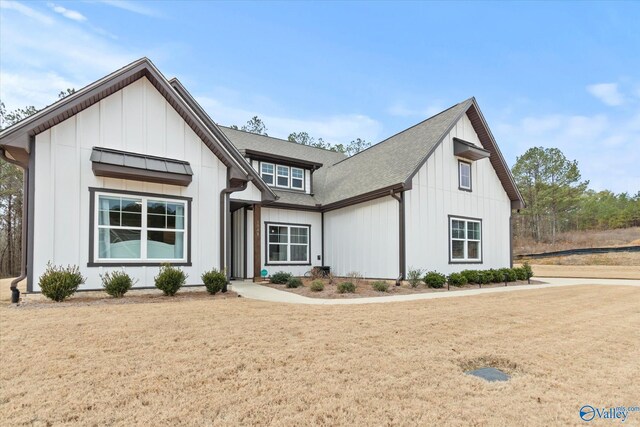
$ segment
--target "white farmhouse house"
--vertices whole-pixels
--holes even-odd
[[[501,268],[511,264],[511,211],[524,207],[521,195],[474,98],[462,102],[349,158],[339,153],[218,126],[176,79],[168,81],[147,58],[140,59],[0,132],[0,156],[25,170],[24,272],[30,292],[39,292],[38,279],[48,263],[78,265],[88,280],[82,289],[100,289],[99,273],[124,268],[143,287],[151,286],[162,262],[181,266],[189,275],[188,284],[200,284],[200,273],[212,268],[225,269],[232,278],[255,278],[283,270],[300,276],[315,266],[328,266],[338,277],[354,270],[369,278],[397,279],[404,277],[409,266],[449,273],[468,268]]]

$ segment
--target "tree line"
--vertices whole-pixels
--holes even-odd
[[[304,131],[290,133],[287,139],[291,142],[342,153],[351,156],[370,147],[371,143],[361,138],[357,138],[346,144],[331,144],[325,141],[321,138],[316,139]],[[239,128],[237,125],[231,125],[230,128],[244,131],[261,135],[268,136],[266,124],[258,116],[254,116]]]
[[[599,230],[640,226],[640,187],[635,194],[621,193],[617,194],[608,190],[596,191],[588,188],[589,180],[582,180],[577,160],[570,160],[557,148],[532,147],[517,159],[511,171],[526,203],[526,208],[514,215],[514,232],[516,238],[532,239],[537,242],[544,241],[554,242],[558,233],[570,231]]]

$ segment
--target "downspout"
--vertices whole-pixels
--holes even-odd
[[[15,160],[9,158],[6,154],[6,150],[0,147],[0,158],[9,163],[20,167],[23,171],[23,194],[22,219],[21,242],[21,272],[20,276],[11,281],[10,286],[12,293],[11,303],[18,303],[19,299],[20,293],[17,287],[18,283],[27,278],[27,230],[28,222],[27,215],[29,206],[28,202],[29,198],[28,190],[29,172],[28,166],[22,164]]]
[[[227,269],[228,263],[227,261],[230,254],[230,248],[231,232],[230,221],[227,221],[226,218],[228,213],[227,204],[230,194],[237,191],[242,191],[246,189],[249,181],[245,181],[242,185],[235,187],[228,186],[220,192],[220,268],[225,270],[226,280],[225,284],[223,287],[222,292],[227,292],[227,286],[230,281],[230,276],[231,272]],[[228,168],[227,171],[227,182],[230,186],[230,173]]]
[[[396,285],[399,285],[401,281],[405,279],[406,275],[406,252],[405,213],[404,192],[396,193],[392,190],[390,190],[390,196],[397,200],[399,203],[399,276],[396,282]]]

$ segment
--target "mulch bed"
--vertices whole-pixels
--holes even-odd
[[[329,284],[327,279],[322,279],[324,286],[324,290],[319,292],[311,291],[309,286],[312,280],[308,278],[302,278],[303,283],[303,287],[295,288],[286,288],[286,285],[274,284],[264,282],[263,285],[276,289],[286,291],[313,298],[337,299],[350,298],[373,297],[415,294],[445,292],[472,289],[478,289],[479,285],[471,284],[459,287],[451,286],[449,291],[446,286],[439,289],[429,288],[422,282],[418,287],[413,288],[406,282],[396,287],[394,281],[384,281],[389,285],[388,292],[380,292],[373,289],[371,285],[375,280],[360,280],[356,282],[352,280],[341,278],[335,278],[334,283]],[[356,283],[356,292],[340,294],[337,290],[337,285],[346,281],[351,281]],[[487,288],[504,287],[504,283],[482,284],[482,289]],[[508,287],[527,285],[527,281],[508,282]],[[541,284],[546,282],[535,280],[531,280],[531,284]]]
[[[57,302],[47,299],[43,294],[22,294],[20,304],[11,304],[12,307],[20,309],[27,309],[50,308],[80,306],[109,305],[152,303],[177,302],[200,300],[215,300],[235,298],[240,297],[237,293],[230,291],[223,293],[218,293],[214,296],[210,295],[203,287],[188,287],[180,289],[174,296],[165,296],[159,289],[132,289],[123,298],[115,298],[108,296],[104,291],[85,291],[79,292],[63,302]]]

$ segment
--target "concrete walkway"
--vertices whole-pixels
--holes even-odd
[[[229,289],[246,298],[264,301],[303,304],[324,305],[364,304],[424,300],[507,292],[514,292],[523,290],[542,289],[564,286],[583,285],[606,285],[617,286],[622,285],[640,287],[640,281],[636,280],[614,279],[581,279],[559,278],[542,278],[545,284],[513,286],[478,289],[457,290],[445,292],[436,292],[375,297],[335,299],[310,298],[290,292],[278,290],[270,287],[249,282],[232,282]]]

